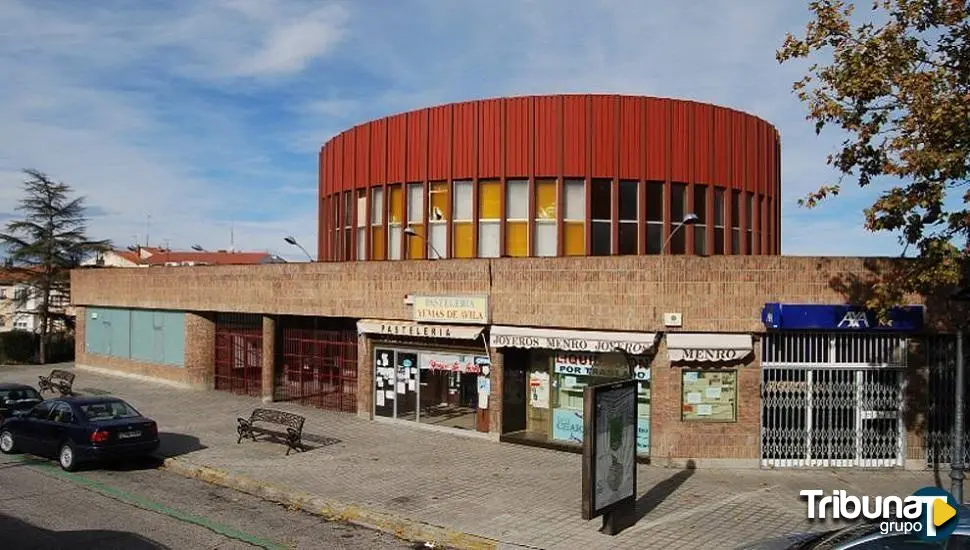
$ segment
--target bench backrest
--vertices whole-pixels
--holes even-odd
[[[49,378],[51,381],[58,380],[62,380],[68,383],[72,383],[75,377],[74,373],[57,369],[51,371]]]
[[[271,409],[256,408],[253,412],[250,419],[251,422],[259,421],[275,423],[293,428],[299,431],[302,427],[305,420],[304,417],[288,412]]]

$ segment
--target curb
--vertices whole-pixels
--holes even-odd
[[[432,542],[437,546],[444,546],[458,550],[497,550],[498,541],[430,524],[364,508],[355,505],[332,502],[309,494],[276,487],[260,481],[212,467],[195,465],[175,458],[165,458],[161,467],[172,473],[243,492],[294,509],[320,516],[328,520],[348,523],[388,533],[406,541],[419,543]]]

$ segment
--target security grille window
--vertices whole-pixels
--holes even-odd
[[[507,180],[506,187],[506,255],[512,257],[523,257],[528,255],[528,233],[529,211],[528,188],[529,182],[525,180]]]
[[[687,213],[686,208],[686,200],[687,186],[682,183],[673,183],[671,187],[671,224],[670,231],[673,231],[683,220]],[[686,233],[685,228],[681,228],[671,237],[667,252],[671,254],[684,254],[686,251]]]
[[[478,246],[478,256],[484,258],[499,257],[500,253],[501,194],[502,186],[499,180],[480,180],[479,185],[479,223]]]
[[[367,213],[367,204],[366,189],[360,189],[357,191],[356,208],[356,228],[357,250],[357,260],[367,260],[366,235],[366,230],[368,222]]]
[[[423,219],[424,207],[424,185],[420,183],[411,183],[407,185],[407,224],[417,236],[405,236],[405,243],[408,259],[419,259],[424,258],[424,251],[426,247],[424,240],[427,236],[424,230],[424,223]]]
[[[371,191],[371,258],[374,260],[385,260],[385,248],[386,242],[383,224],[384,220],[384,187],[374,187]]]
[[[352,224],[354,211],[353,196],[350,191],[343,192],[343,238],[344,246],[343,257],[347,262],[353,258],[352,254],[353,242],[354,241]]]
[[[740,223],[741,201],[741,191],[731,190],[731,224],[732,228],[731,239],[732,245],[731,254],[740,254],[741,238]]]
[[[612,180],[604,179],[594,179],[591,183],[591,229],[592,245],[591,256],[610,255],[612,250]]]
[[[639,182],[634,180],[621,180],[619,184],[618,197],[619,220],[618,227],[618,253],[622,255],[632,255],[638,253],[639,233],[638,219],[639,207]]]
[[[454,258],[474,258],[474,251],[473,193],[473,186],[471,181],[453,181],[453,226]]]
[[[586,212],[586,196],[585,181],[581,179],[566,179],[564,183],[564,197],[565,201],[564,210],[564,255],[569,256],[581,256],[585,254],[586,246],[585,242]]]
[[[705,255],[708,253],[707,248],[707,197],[708,187],[705,185],[694,185],[693,208],[693,212],[698,216],[698,221],[694,226],[694,254],[701,255]]]
[[[713,253],[716,255],[724,255],[724,237],[725,239],[724,226],[725,214],[724,210],[725,206],[724,199],[724,189],[714,188],[714,202],[713,206],[714,216],[714,242]]]
[[[753,193],[748,192],[746,195],[746,207],[747,211],[746,224],[746,249],[748,254],[756,254],[757,252],[753,245],[754,245],[753,236],[753,220],[756,214],[755,209],[755,198]]]
[[[534,210],[535,230],[535,255],[541,257],[556,256],[557,250],[558,233],[556,224],[557,212],[557,179],[542,178],[535,180],[535,206]]]
[[[647,188],[646,221],[647,219],[646,236],[646,248],[648,254],[660,254],[663,241],[663,230],[664,210],[663,183],[652,181],[646,184]]]
[[[388,259],[393,260],[398,260],[402,259],[402,246],[404,211],[403,190],[401,184],[395,184],[388,187]]]
[[[428,215],[429,223],[428,258],[448,258],[448,237],[447,224],[451,214],[450,207],[449,182],[432,182],[429,186],[429,210]]]

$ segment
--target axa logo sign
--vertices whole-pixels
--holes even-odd
[[[849,311],[844,314],[837,326],[839,328],[860,329],[871,328],[870,320],[868,312],[860,310],[858,311]],[[892,327],[894,322],[890,319],[885,321],[877,321],[877,325],[881,327]]]
[[[879,529],[882,534],[914,534],[921,539],[929,541],[942,541],[949,537],[955,530],[959,521],[959,507],[957,502],[947,491],[934,487],[925,487],[906,497],[892,496],[885,497],[855,496],[849,495],[843,490],[834,490],[827,496],[823,490],[802,490],[799,495],[807,499],[807,519],[824,519],[829,518],[854,520],[862,518],[879,522]]]

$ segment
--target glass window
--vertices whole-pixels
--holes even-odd
[[[667,252],[671,254],[684,254],[686,251],[686,233],[685,228],[681,226],[683,220],[686,214],[686,209],[687,203],[686,198],[687,188],[686,184],[680,183],[673,183],[671,187],[671,221],[669,243]],[[672,232],[677,229],[676,233]]]
[[[449,195],[449,182],[431,182],[429,186],[429,209],[428,213],[429,225],[428,252],[428,258],[448,258],[448,243],[447,222],[451,214],[450,209],[451,203]]]
[[[682,420],[687,421],[736,422],[737,404],[737,370],[682,370]]]
[[[713,253],[716,255],[724,255],[724,222],[725,218],[724,213],[724,189],[720,188],[714,188],[714,202],[713,207],[714,221],[714,248]]]
[[[544,178],[535,180],[535,210],[534,214],[535,224],[535,256],[556,256],[558,236],[556,221],[557,215],[557,180]]]
[[[610,255],[612,251],[612,181],[607,179],[594,179],[591,183],[591,216],[592,246],[591,255]]]
[[[707,255],[707,220],[706,216],[707,210],[707,195],[708,187],[705,185],[694,185],[693,207],[693,211],[698,217],[698,221],[694,226],[694,254],[699,255]]]
[[[731,190],[731,235],[732,247],[731,254],[741,254],[740,246],[741,244],[740,223],[741,199],[740,190]]]
[[[66,403],[60,402],[55,405],[51,418],[52,421],[60,423],[70,424],[74,422],[74,414],[72,408]]]
[[[368,224],[367,207],[367,193],[366,189],[360,189],[357,191],[356,226],[356,238],[357,260],[367,260],[366,232],[366,228]]]
[[[646,208],[647,231],[646,240],[646,250],[648,254],[660,254],[663,241],[663,230],[664,208],[663,188],[664,184],[661,182],[651,181],[646,184],[647,201]]]
[[[420,183],[411,183],[407,185],[407,224],[417,236],[407,236],[405,242],[408,259],[420,259],[424,257],[425,244],[424,240],[426,236],[424,230],[424,185]]]
[[[498,257],[500,253],[501,193],[501,182],[497,180],[481,180],[479,184],[478,192],[479,204],[479,218],[478,257]]]
[[[619,184],[618,198],[619,204],[618,253],[622,255],[638,254],[638,239],[639,187],[639,181],[627,180],[621,180]]]
[[[528,180],[507,180],[506,187],[506,255],[512,257],[523,257],[528,255],[528,215],[529,209]]]
[[[454,258],[474,258],[474,251],[473,200],[473,185],[470,180],[453,181],[453,226]]]
[[[371,259],[376,260],[384,260],[386,247],[385,234],[383,225],[385,205],[384,200],[384,191],[383,187],[372,187],[371,192]]]
[[[45,401],[35,406],[29,413],[29,417],[40,420],[45,420],[49,417],[51,410],[53,402],[49,402]]]
[[[405,212],[404,209],[403,190],[401,184],[395,184],[388,187],[388,259],[393,260],[398,260],[402,259],[402,249],[403,225]]]
[[[343,239],[344,244],[343,259],[349,261],[352,257],[354,238],[352,232],[353,217],[354,211],[353,196],[350,191],[345,191],[343,195]]]
[[[581,179],[566,179],[564,185],[564,254],[568,256],[584,255],[586,250],[585,237],[586,203],[585,181]]]
[[[91,422],[107,421],[111,420],[127,418],[134,418],[140,416],[140,413],[124,401],[109,401],[105,402],[93,403],[79,406],[82,414]]]

